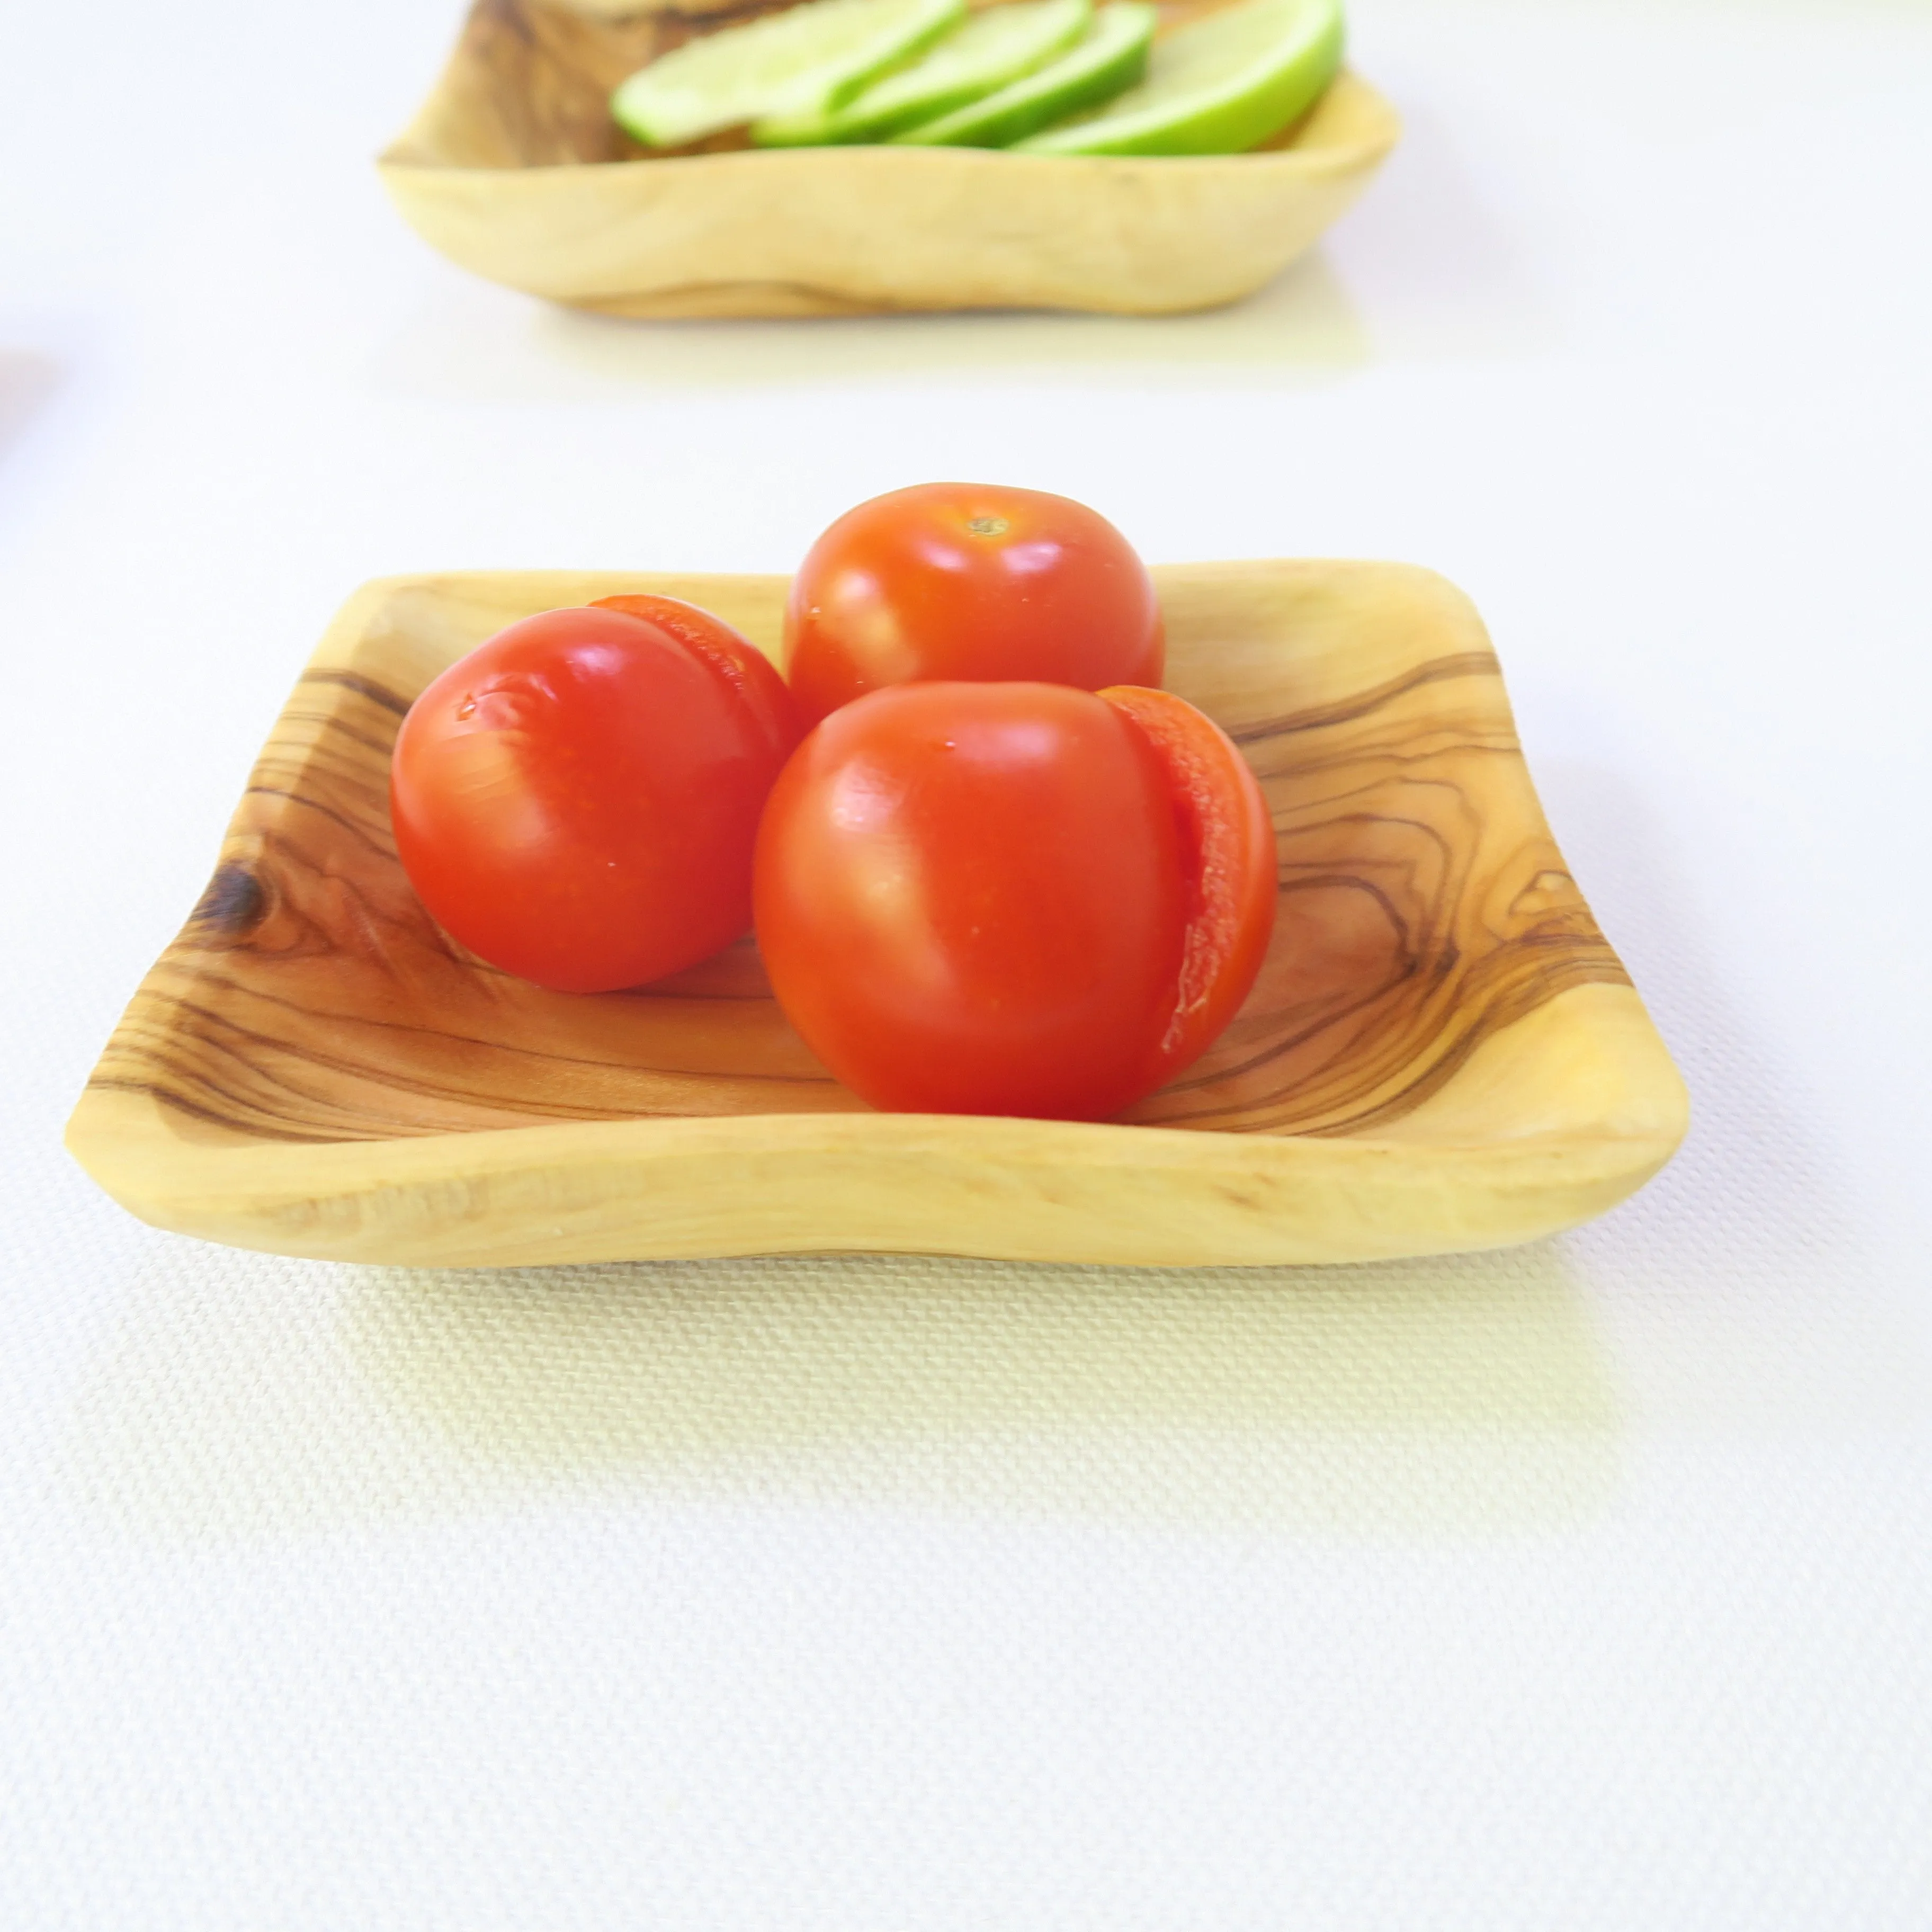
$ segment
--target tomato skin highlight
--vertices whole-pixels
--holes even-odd
[[[675,599],[627,599],[627,608],[554,610],[509,626],[440,675],[416,700],[400,729],[391,765],[391,814],[400,857],[419,896],[443,930],[490,964],[555,990],[599,992],[644,984],[709,957],[750,925],[750,857],[764,798],[799,734],[782,683],[759,679],[753,648],[716,618]]]
[[[757,844],[754,893],[758,940],[778,1000],[806,1042],[837,1077],[873,1105],[892,1110],[1104,1119],[1140,1099],[1204,1047],[1245,994],[1267,941],[1248,931],[1257,896],[1246,874],[1203,891],[1202,849],[1255,864],[1246,848],[1196,837],[1195,820],[1248,826],[1246,796],[1216,748],[1226,746],[1246,786],[1255,782],[1216,727],[1166,694],[1132,692],[1124,704],[1061,685],[932,682],[880,690],[832,713],[808,736],[774,786]],[[1136,714],[1148,697],[1190,713],[1212,738],[1159,716],[1152,734]],[[1177,788],[1178,760],[1160,733],[1202,754],[1190,805]],[[1270,920],[1274,862],[1270,841],[1264,865]]]
[[[1096,512],[1065,496],[1009,487],[940,483],[896,490],[859,506],[832,523],[813,544],[793,581],[785,616],[785,675],[805,718],[813,722],[870,691],[914,680],[1042,681],[1095,690],[1108,685],[1158,686],[1164,665],[1164,625],[1148,570],[1120,532]]]
[[[615,610],[650,622],[705,660],[734,690],[780,764],[799,742],[804,728],[794,700],[778,669],[756,646],[712,614],[679,599],[656,594],[629,593],[593,600],[587,608]]]

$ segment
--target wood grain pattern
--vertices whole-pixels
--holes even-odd
[[[389,748],[408,702],[446,664],[517,616],[626,590],[656,589],[712,608],[769,651],[778,636],[784,579],[572,573],[491,574],[388,580],[352,599],[304,674],[255,767],[207,890],[110,1039],[70,1128],[70,1144],[110,1192],[160,1224],[291,1252],[449,1262],[894,1246],[1052,1258],[1188,1261],[1346,1258],[1522,1239],[1610,1205],[1667,1159],[1684,1126],[1682,1086],[1549,835],[1518,748],[1497,662],[1474,612],[1441,579],[1399,566],[1256,563],[1157,570],[1170,634],[1170,682],[1232,731],[1262,778],[1277,826],[1281,898],[1276,940],[1252,996],[1210,1055],[1117,1126],[880,1117],[829,1078],[783,1021],[748,940],[674,980],[628,994],[550,994],[475,962],[428,920],[397,864],[386,804]]]
[[[1046,307],[1141,313],[1177,312],[1224,303],[1255,290],[1304,250],[1357,196],[1398,136],[1393,110],[1360,80],[1345,74],[1300,125],[1252,154],[1178,159],[1098,158],[872,147],[749,152],[736,131],[668,156],[647,157],[610,122],[607,98],[617,80],[703,31],[775,9],[764,0],[682,0],[676,8],[572,7],[542,0],[476,0],[444,74],[411,125],[379,160],[382,176],[402,213],[433,245],[478,274],[570,305],[640,316],[796,315],[988,307]],[[1178,25],[1225,0],[1178,0],[1163,10]]]

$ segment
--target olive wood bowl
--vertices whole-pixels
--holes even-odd
[[[1360,192],[1400,133],[1394,110],[1361,80],[1344,74],[1302,122],[1262,150],[1232,156],[1170,158],[1054,157],[981,150],[866,146],[754,152],[687,152],[649,158],[610,119],[608,97],[618,80],[688,38],[718,7],[613,11],[544,0],[476,0],[444,74],[411,125],[377,163],[388,190],[405,218],[442,254],[484,278],[576,307],[637,317],[772,316],[1015,307],[1157,314],[1222,304],[1256,290],[1306,249]],[[1164,11],[1180,20],[1220,0],[1183,0]],[[731,20],[765,10],[756,4],[728,10]]]
[[[769,651],[777,644],[786,581],[782,578],[489,572],[386,579],[363,588],[329,628],[268,737],[200,903],[135,994],[69,1123],[69,1148],[116,1199],[158,1226],[278,1252],[408,1264],[487,1265],[819,1250],[921,1251],[1046,1261],[1169,1264],[1342,1262],[1508,1244],[1574,1225],[1621,1200],[1664,1165],[1686,1129],[1686,1093],[1668,1054],[1552,842],[1518,746],[1498,663],[1475,610],[1441,578],[1401,565],[1258,561],[1156,569],[1170,638],[1169,683],[1228,728],[1262,779],[1278,833],[1280,900],[1275,938],[1251,998],[1208,1054],[1117,1124],[875,1113],[828,1076],[784,1021],[748,940],[675,979],[621,994],[556,994],[484,966],[446,940],[424,912],[397,862],[386,804],[389,752],[408,704],[440,669],[506,623],[538,610],[634,589],[666,592],[712,608]]]

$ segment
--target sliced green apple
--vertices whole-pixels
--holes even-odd
[[[1240,3],[1173,32],[1155,43],[1144,80],[1138,86],[1014,144],[1024,152],[1070,155],[1186,155],[1243,152],[1291,124],[1315,103],[1339,71],[1345,35],[1339,0],[1240,0]]]
[[[1156,9],[1142,0],[1116,0],[1098,10],[1083,37],[1066,52],[1027,76],[950,113],[910,128],[892,137],[900,145],[1006,146],[1080,110],[1106,100],[1132,86],[1145,70],[1156,20]]]
[[[966,12],[965,0],[806,0],[808,3],[693,39],[633,74],[618,86],[610,100],[614,118],[647,147],[677,147],[737,125],[771,116],[814,114],[836,107],[957,25]]]
[[[972,103],[1040,68],[1078,39],[1092,17],[1092,0],[1014,0],[974,14],[912,63],[870,86],[841,107],[823,114],[768,118],[754,124],[752,139],[760,146],[787,146],[876,142]]]

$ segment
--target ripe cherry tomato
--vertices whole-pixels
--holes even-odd
[[[771,784],[800,734],[795,711],[778,673],[746,640],[707,613],[668,597],[605,599],[603,607],[553,610],[510,626],[445,671],[423,692],[404,721],[392,760],[391,812],[402,864],[431,915],[456,939],[493,964],[560,991],[598,992],[643,984],[706,958],[750,926],[750,860],[758,818]]]
[[[871,690],[917,680],[1033,680],[1072,685],[1090,691],[1112,684],[1159,685],[1164,664],[1164,627],[1148,571],[1118,530],[1095,512],[1060,495],[1010,488],[938,483],[898,490],[862,504],[836,520],[814,544],[793,582],[785,618],[786,676],[806,718],[812,722]]]
[[[759,942],[778,1002],[807,1043],[836,1076],[876,1106],[902,1110],[1102,1119],[1162,1084],[1204,1049],[1246,996],[1267,946],[1275,910],[1276,850],[1267,807],[1252,773],[1220,728],[1180,699],[1156,690],[938,682],[894,686],[844,706],[819,724],[788,764],[770,796],[755,853],[754,902]]]

